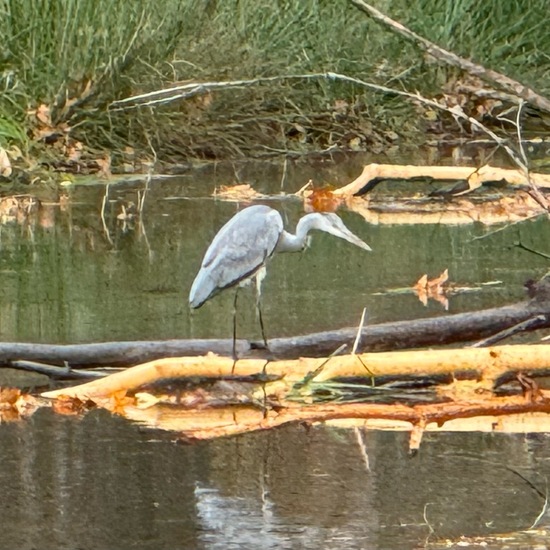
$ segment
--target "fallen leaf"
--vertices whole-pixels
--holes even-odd
[[[448,299],[445,293],[445,289],[443,285],[448,281],[448,269],[445,269],[439,276],[433,279],[428,279],[427,275],[425,274],[414,284],[412,288],[423,305],[427,307],[428,300],[431,299],[435,300],[443,306],[445,310],[448,310],[449,304]]]
[[[78,141],[71,141],[67,147],[65,153],[69,161],[76,162],[80,160],[82,153],[84,147],[82,143]]]
[[[420,277],[420,279],[413,285],[413,289],[416,291],[426,291],[428,280],[427,274],[425,274]]]
[[[96,159],[96,162],[99,168],[99,173],[100,177],[107,178],[111,177],[111,155],[107,152],[103,158]]]
[[[348,109],[349,109],[350,105],[346,100],[340,99],[336,99],[334,102],[333,107],[334,111],[335,111],[339,113],[347,113]]]
[[[49,106],[45,104],[41,104],[34,113],[37,119],[41,123],[46,126],[52,126],[51,115],[51,110]]]
[[[351,150],[354,151],[358,151],[362,150],[362,141],[360,137],[359,136],[355,136],[348,141],[348,145]]]
[[[430,295],[435,293],[440,294],[444,293],[443,284],[448,281],[448,269],[445,269],[439,276],[433,279],[427,281],[427,287]]]
[[[9,408],[14,406],[17,400],[21,394],[21,391],[17,388],[7,387],[5,388],[0,388],[0,408],[4,409],[5,408]]]

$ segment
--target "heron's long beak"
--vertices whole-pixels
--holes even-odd
[[[343,239],[367,251],[372,251],[371,247],[358,237],[346,228],[344,227],[333,233],[334,235]]]
[[[327,226],[323,228],[326,231],[335,236],[343,239],[367,251],[372,251],[372,249],[362,240],[354,234],[346,227],[341,219],[336,215],[332,214],[326,215]]]

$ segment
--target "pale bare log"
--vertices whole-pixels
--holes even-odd
[[[272,383],[275,394],[281,394],[281,383],[289,389],[314,371],[319,371],[312,381],[320,382],[336,378],[359,377],[374,378],[392,376],[429,376],[441,374],[456,374],[472,371],[484,382],[480,385],[490,390],[498,378],[511,371],[547,372],[550,367],[550,347],[546,345],[511,345],[479,348],[390,352],[334,356],[330,358],[302,358],[295,360],[267,362],[261,360],[243,359],[234,363],[232,359],[213,356],[162,359],[134,367],[107,377],[69,388],[45,392],[41,396],[51,398],[67,396],[83,399],[106,398],[120,391],[134,392],[145,385],[162,380],[177,378],[220,378],[266,376],[277,381],[266,385],[267,394]]]
[[[378,164],[374,163],[365,166],[361,175],[350,183],[334,191],[336,195],[347,197],[362,194],[369,186],[380,180],[400,179],[407,180],[419,178],[448,181],[466,180],[472,189],[476,188],[487,182],[505,182],[512,186],[523,188],[528,188],[529,184],[525,171],[518,169],[505,169],[493,167],[487,165],[480,168],[472,166],[462,166],[458,167],[446,166],[423,166]],[[550,174],[529,173],[529,176],[537,187],[544,188],[550,188]]]

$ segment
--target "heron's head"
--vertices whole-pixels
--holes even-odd
[[[324,231],[349,242],[365,250],[369,251],[373,250],[367,244],[349,230],[344,224],[340,217],[333,213],[317,213],[310,216],[316,216],[314,223],[312,224],[312,228]]]

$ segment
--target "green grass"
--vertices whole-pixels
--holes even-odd
[[[146,152],[152,146],[161,158],[173,160],[189,157],[221,158],[266,152],[268,147],[298,149],[318,148],[343,139],[351,132],[365,136],[364,147],[384,147],[383,130],[397,130],[400,135],[421,137],[415,109],[401,101],[340,82],[296,80],[238,90],[216,92],[207,106],[197,98],[152,109],[144,108],[115,113],[108,108],[111,101],[188,80],[226,80],[297,73],[333,71],[401,89],[433,95],[455,70],[426,62],[424,54],[400,37],[379,26],[345,1],[325,0],[0,0],[0,144],[25,142],[30,123],[26,112],[44,102],[52,107],[53,124],[63,121],[71,128],[70,136],[85,143],[89,151],[113,150],[115,154],[128,144]],[[546,32],[550,19],[547,0],[516,2],[461,0],[398,0],[374,2],[377,7],[441,46],[529,84],[542,93],[550,94],[550,33]],[[336,99],[356,106],[347,120],[337,120],[333,110]],[[308,132],[305,137],[294,131],[297,124]]]
[[[523,82],[533,87],[542,94],[550,95],[550,34],[547,29],[550,22],[549,3],[543,0],[528,0],[504,2],[497,0],[488,0],[481,2],[474,0],[463,0],[450,2],[445,0],[414,0],[415,10],[403,7],[399,12],[407,19],[402,22],[410,25],[413,30],[444,47],[456,53]]]

